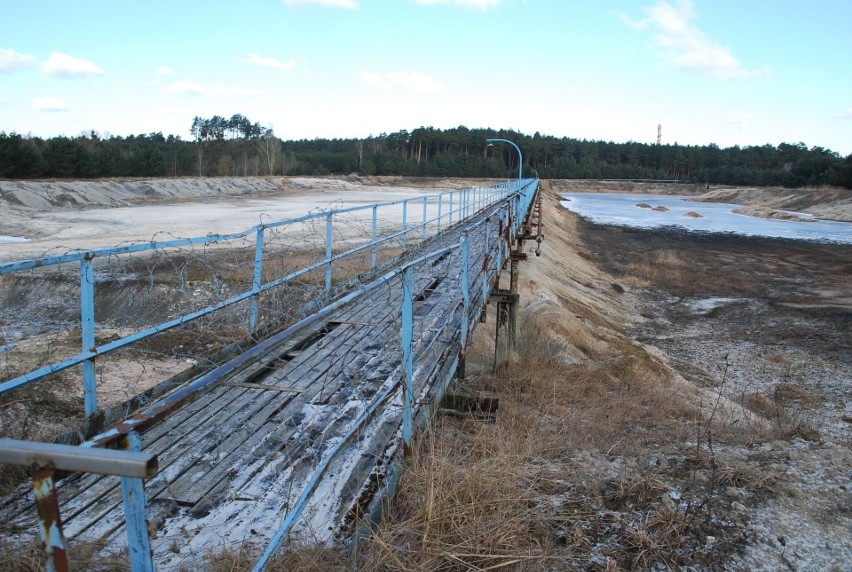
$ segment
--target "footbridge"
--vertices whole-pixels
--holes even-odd
[[[6,374],[0,388],[4,405],[44,388],[81,395],[82,425],[51,442],[0,438],[0,463],[31,467],[33,479],[0,500],[3,536],[8,545],[27,545],[39,530],[50,569],[67,569],[68,555],[78,543],[90,543],[105,554],[126,551],[132,570],[190,569],[210,551],[249,543],[263,549],[255,570],[289,542],[341,541],[378,516],[383,498],[392,495],[418,426],[430,420],[453,378],[464,375],[466,347],[489,302],[497,304],[498,361],[505,359],[514,342],[518,265],[525,257],[524,241],[541,241],[538,179],[521,179],[493,185],[311,213],[298,218],[270,221],[238,233],[132,244],[97,250],[71,252],[0,265],[0,284],[7,316],[68,291],[79,298],[73,319],[60,310],[27,314],[38,327],[0,341]],[[111,378],[138,379],[159,369],[169,374],[118,401]],[[58,328],[50,344],[26,344],[26,335],[39,339],[49,327]],[[62,353],[60,341],[76,337],[78,350]],[[14,301],[29,296],[34,298],[25,306]],[[43,349],[33,363],[34,347]]]

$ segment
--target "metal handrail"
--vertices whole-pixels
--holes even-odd
[[[252,300],[249,329],[252,333],[257,327],[257,307],[259,295],[324,266],[326,270],[325,284],[327,297],[332,295],[332,263],[369,248],[372,252],[371,268],[377,268],[376,250],[378,246],[399,237],[405,239],[412,230],[422,229],[422,239],[426,238],[428,225],[436,223],[436,232],[440,232],[442,222],[446,218],[448,224],[466,219],[482,209],[499,201],[518,194],[511,181],[484,187],[478,187],[340,209],[334,209],[257,225],[242,232],[156,242],[82,251],[60,255],[0,264],[0,275],[74,262],[80,263],[80,291],[82,351],[75,355],[4,381],[0,385],[0,394],[10,391],[77,365],[83,364],[84,405],[86,418],[91,418],[99,410],[95,387],[95,359],[165,331],[185,324],[246,300]],[[206,245],[248,237],[255,234],[255,257],[252,288],[212,305],[171,320],[149,327],[99,346],[95,346],[95,279],[93,261],[97,258],[198,244]],[[308,266],[266,283],[262,282],[264,230],[319,219],[326,219],[326,257]],[[334,216],[339,215],[372,209],[372,226],[370,242],[337,254],[332,253]],[[403,204],[403,229],[380,237],[377,233],[377,209]],[[408,202],[423,202],[423,217],[420,223],[409,227],[405,218]],[[437,202],[438,216],[430,219],[427,215],[429,201]],[[449,205],[448,212],[441,212],[445,197]]]
[[[135,572],[154,572],[154,567],[147,518],[146,499],[143,480],[155,476],[158,470],[157,455],[141,451],[141,444],[137,434],[133,433],[128,436],[128,450],[93,449],[67,445],[7,439],[0,439],[0,463],[33,467],[33,487],[39,518],[40,535],[44,544],[47,570],[63,572],[68,570],[68,561],[55,482],[55,471],[71,471],[120,476],[131,570]]]
[[[506,200],[506,206],[497,208],[498,218],[511,228],[508,236],[498,236],[489,248],[488,241],[490,218],[483,219],[469,226],[460,241],[442,249],[434,250],[414,260],[410,261],[381,278],[384,283],[394,275],[401,277],[403,292],[400,331],[402,360],[400,373],[394,372],[391,377],[401,374],[401,378],[387,387],[374,398],[350,429],[323,459],[296,500],[290,507],[287,514],[251,572],[261,572],[293,528],[322,476],[335,458],[347,444],[349,439],[363,429],[363,425],[388,398],[398,389],[402,390],[403,416],[401,433],[404,451],[410,452],[412,448],[415,372],[412,342],[414,322],[412,282],[412,270],[417,265],[453,251],[460,251],[459,284],[459,300],[449,301],[454,310],[427,344],[423,354],[427,353],[444,329],[451,324],[458,306],[462,308],[458,355],[457,360],[463,356],[469,334],[469,323],[471,319],[470,292],[481,287],[482,297],[482,307],[477,311],[484,311],[491,277],[499,273],[503,262],[504,250],[514,238],[535,196],[538,183],[538,178],[524,181],[521,190]],[[485,225],[485,266],[470,279],[469,243],[468,233]],[[490,247],[496,254],[493,267],[487,264]],[[510,210],[515,216],[515,221],[509,226]],[[510,204],[520,210],[511,210]]]
[[[401,431],[404,449],[410,451],[412,444],[416,358],[413,354],[413,309],[412,270],[419,265],[451,253],[458,253],[454,278],[459,283],[459,292],[448,302],[450,310],[430,339],[423,340],[422,356],[428,353],[448,328],[459,328],[457,353],[449,357],[457,363],[462,359],[470,333],[470,321],[483,311],[488,299],[488,290],[508,256],[509,248],[534,197],[537,184],[537,179],[525,181],[520,190],[509,189],[490,202],[478,196],[473,203],[475,213],[479,207],[492,209],[488,216],[469,225],[459,240],[447,246],[430,250],[354,290],[199,378],[109,430],[76,447],[0,439],[0,462],[35,466],[37,470],[33,479],[49,570],[67,570],[67,562],[53,475],[53,470],[68,470],[120,475],[132,571],[154,571],[142,479],[156,475],[157,463],[155,455],[141,453],[139,433],[256,355],[322,319],[343,306],[397,279],[401,279],[403,294],[400,329],[402,362],[392,375],[393,382],[375,398],[341,440],[322,460],[271,541],[254,570],[261,570],[295,523],[327,468],[349,440],[395,391],[402,389],[403,418]],[[472,273],[469,258],[469,236],[482,227],[484,264]],[[98,449],[122,437],[130,451]],[[97,348],[94,354],[110,346],[123,347],[128,338]],[[481,305],[473,308],[471,301],[474,292],[481,295]],[[489,240],[496,222],[499,230],[494,241]],[[460,205],[461,220],[470,215]]]

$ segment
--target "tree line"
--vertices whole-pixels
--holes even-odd
[[[830,185],[852,188],[852,155],[845,157],[822,147],[808,147],[803,143],[722,148],[713,144],[701,146],[659,145],[633,142],[619,143],[534,134],[529,135],[510,130],[423,127],[363,138],[282,140],[271,130],[239,114],[228,118],[217,116],[210,118],[195,117],[190,129],[191,139],[157,133],[125,136],[102,136],[93,131],[73,137],[62,136],[45,139],[0,131],[0,178],[13,179],[59,178],[222,176],[306,175],[310,176],[358,174],[368,175],[436,176],[513,178],[519,169],[516,149],[506,144],[486,145],[488,137],[513,140],[522,149],[524,174],[531,177],[535,171],[543,178],[638,179],[675,179],[705,184],[784,186],[788,187]]]

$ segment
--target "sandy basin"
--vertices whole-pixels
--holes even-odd
[[[246,180],[239,193],[218,193],[214,186],[208,192],[198,193],[193,179],[183,181],[183,196],[105,198],[97,193],[90,193],[88,203],[82,198],[64,202],[75,206],[55,207],[47,203],[48,198],[55,201],[59,191],[47,183],[26,183],[33,186],[40,185],[38,198],[8,187],[24,183],[0,182],[0,261],[12,261],[82,249],[101,248],[141,241],[164,241],[174,239],[240,232],[259,224],[297,217],[313,212],[408,199],[460,187],[452,182],[439,182],[431,188],[392,185],[354,184],[345,180],[297,178],[277,180],[273,186],[265,179],[263,185],[257,185],[250,179]],[[341,217],[335,228],[335,240],[350,234],[362,234],[372,215],[371,208]],[[402,204],[379,209],[378,216],[381,226],[402,225]],[[421,223],[423,216],[422,202],[409,202],[407,217],[409,226]],[[309,232],[314,235],[320,226],[324,233],[324,219],[310,225],[298,224],[286,229],[287,233]],[[437,217],[437,202],[428,204],[427,217]],[[88,182],[94,188],[104,183]]]

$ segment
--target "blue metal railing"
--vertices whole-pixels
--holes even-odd
[[[422,396],[424,380],[415,378],[418,364],[448,336],[454,341],[454,353],[443,357],[450,366],[440,379],[439,395],[447,387],[456,364],[462,359],[472,329],[471,324],[486,307],[489,292],[510,252],[510,244],[518,232],[534,197],[538,182],[534,179],[420,197],[405,200],[324,212],[260,225],[240,233],[96,250],[0,265],[0,275],[51,265],[80,262],[81,299],[84,351],[73,357],[7,381],[0,385],[1,394],[75,365],[93,363],[96,356],[111,352],[167,329],[259,294],[314,269],[326,267],[326,291],[329,297],[324,307],[250,349],[244,355],[256,353],[324,319],[334,311],[380,288],[399,282],[403,294],[400,310],[401,363],[384,390],[379,392],[339,442],[325,454],[286,516],[255,567],[261,571],[303,513],[328,467],[376,411],[387,405],[388,398],[401,389],[403,406],[401,434],[405,451],[411,450],[415,419],[416,389],[420,383]],[[214,305],[94,348],[94,276],[91,263],[97,257],[201,243],[205,244],[249,236],[253,233],[255,237],[254,269],[251,289]],[[488,216],[468,225],[460,239],[443,248],[434,248],[333,301],[330,279],[331,263],[347,255],[370,248],[371,268],[377,268],[376,248],[379,244],[421,229],[420,238],[428,238],[428,225],[434,224],[435,234],[487,208]],[[261,270],[264,257],[264,230],[294,222],[326,218],[326,258],[298,271],[264,283]],[[413,269],[447,255],[451,256],[446,275],[459,286],[444,303],[449,310],[430,330],[430,338],[415,340]],[[139,450],[138,434],[169,399],[184,399],[182,391],[188,394],[215,381],[234,369],[242,358],[234,358],[126,421],[121,430],[114,428],[83,444],[82,448],[102,445],[121,433],[129,436],[132,449]],[[335,215],[371,209],[370,242],[335,255],[330,247]],[[149,537],[137,525],[128,536],[132,570],[153,570]],[[382,236],[378,232],[378,209],[400,203],[403,209],[403,229]],[[137,482],[136,488],[122,487],[125,511],[134,523],[145,522],[145,508],[135,508],[127,503],[137,497],[144,501],[144,491]],[[419,225],[407,226],[407,202],[423,200],[423,220]],[[481,241],[483,264],[472,267],[471,240]],[[86,386],[86,412],[97,411],[93,383],[91,390]],[[437,217],[428,219],[429,201],[436,202]],[[257,311],[252,305],[251,328],[256,327]],[[10,351],[15,348],[10,344],[0,349]],[[444,202],[449,204],[445,213],[442,207]]]
[[[444,228],[469,217],[486,206],[507,197],[517,189],[517,183],[511,181],[493,185],[340,209],[329,210],[261,224],[241,232],[137,244],[71,253],[0,264],[0,276],[69,263],[79,263],[82,352],[78,354],[6,380],[0,383],[0,395],[82,363],[85,417],[89,418],[98,411],[95,378],[95,359],[165,331],[214,313],[245,300],[250,300],[249,332],[254,332],[258,326],[258,301],[261,294],[281,286],[317,269],[324,268],[326,299],[333,297],[333,263],[370,249],[371,268],[377,268],[377,246],[400,239],[405,250],[409,233],[419,230],[424,241],[432,229],[436,235]],[[251,288],[207,307],[155,325],[96,347],[95,286],[94,261],[101,258],[159,250],[167,250],[192,245],[210,245],[253,237],[255,242],[254,264]],[[263,283],[265,232],[270,229],[325,219],[325,258],[281,277]],[[335,222],[341,215],[371,210],[371,236],[368,242],[334,254]],[[383,235],[379,234],[379,211],[402,205],[403,217],[402,228]],[[415,224],[408,224],[408,203],[422,200],[422,220]],[[0,348],[5,353],[15,347],[11,344]],[[429,204],[438,214],[429,218]],[[447,211],[442,210],[445,202],[449,204]]]
[[[296,500],[290,507],[282,523],[252,571],[261,572],[296,524],[326,470],[345,447],[352,436],[358,434],[373,414],[397,391],[402,391],[402,422],[401,433],[404,451],[411,451],[414,428],[415,376],[416,366],[449,328],[457,328],[459,332],[457,354],[447,357],[456,363],[462,357],[470,335],[470,323],[484,310],[488,300],[489,291],[509,254],[509,245],[517,234],[534,197],[539,180],[534,179],[512,184],[515,191],[489,207],[493,209],[493,215],[469,226],[459,241],[444,248],[432,250],[417,259],[409,261],[366,286],[358,295],[365,295],[376,288],[398,280],[403,292],[400,313],[401,364],[397,382],[387,385],[371,402],[342,439],[323,458]],[[415,356],[414,339],[415,318],[414,313],[413,271],[417,266],[449,254],[458,255],[448,273],[457,277],[459,290],[442,303],[453,310],[446,314],[442,322],[434,326],[431,339],[419,340],[422,350]],[[477,231],[482,238],[484,265],[471,273],[469,236],[477,236]],[[510,228],[510,234],[488,240],[495,222],[499,228]],[[450,377],[442,380],[437,392],[437,402],[451,379],[454,368],[450,368]],[[478,307],[471,306],[471,297],[474,292],[481,295]]]

